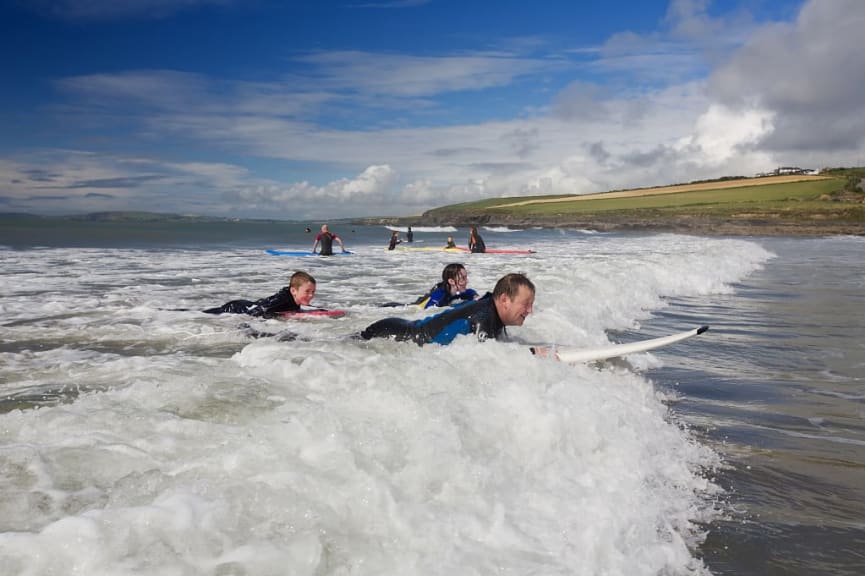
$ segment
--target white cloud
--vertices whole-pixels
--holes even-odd
[[[712,104],[709,108],[696,122],[694,134],[682,139],[675,149],[680,152],[690,152],[704,164],[718,166],[737,156],[749,153],[758,142],[773,130],[773,112],[753,107],[743,111],[730,109],[720,104]]]
[[[483,53],[429,57],[353,51],[316,52],[295,59],[314,66],[317,85],[333,89],[349,89],[359,93],[394,97],[425,97],[460,91],[477,91],[492,87],[506,86],[518,77],[536,74],[561,67],[562,61],[522,58],[501,54],[487,54]]]
[[[263,213],[277,210],[293,219],[300,219],[321,216],[339,217],[375,213],[367,211],[371,208],[379,210],[392,206],[396,191],[395,184],[397,176],[393,169],[388,165],[368,166],[354,178],[349,179],[345,178],[334,181],[322,186],[316,186],[307,182],[301,182],[286,186],[273,183],[265,183],[249,185],[225,192],[224,197],[233,204],[237,202],[245,210]]]
[[[796,21],[790,24],[775,24],[757,31],[735,55],[712,75],[709,82],[709,95],[734,110],[748,109],[754,102],[775,115],[775,131],[764,143],[769,149],[789,155],[808,154],[824,149],[826,157],[861,154],[865,131],[865,45],[859,39],[865,26],[865,4],[857,0],[812,1],[804,5]]]

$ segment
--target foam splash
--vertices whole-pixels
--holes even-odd
[[[705,571],[691,551],[702,535],[696,523],[712,518],[717,490],[702,473],[718,464],[717,456],[670,421],[663,399],[641,374],[620,368],[572,367],[530,356],[525,342],[606,343],[606,330],[633,327],[665,307],[667,296],[702,296],[724,291],[772,257],[753,242],[668,236],[635,239],[537,233],[532,257],[466,258],[470,286],[484,292],[506,271],[525,271],[539,287],[535,313],[523,327],[509,329],[514,342],[482,344],[463,337],[447,348],[351,338],[370,321],[391,314],[412,318],[428,314],[416,308],[381,309],[377,302],[411,300],[430,286],[453,254],[383,255],[379,246],[356,246],[360,259],[302,262],[318,280],[317,305],[348,310],[346,318],[292,322],[206,315],[194,311],[232,298],[266,296],[282,286],[290,273],[284,260],[261,258],[248,249],[215,255],[203,251],[47,250],[39,258],[66,260],[65,267],[45,267],[27,290],[6,273],[0,279],[7,334],[0,355],[4,395],[61,381],[79,388],[67,401],[0,413],[0,573],[147,573],[446,574],[471,572],[673,574]],[[244,337],[241,321],[272,332],[289,329],[299,337],[292,342]],[[22,271],[26,253],[5,253],[3,261]]]

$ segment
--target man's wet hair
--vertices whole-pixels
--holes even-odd
[[[509,273],[499,279],[495,286],[493,293],[493,299],[501,295],[505,295],[511,300],[518,294],[520,286],[526,286],[534,295],[535,291],[535,285],[522,273]]]

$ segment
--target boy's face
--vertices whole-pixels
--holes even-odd
[[[316,288],[316,284],[311,282],[305,282],[296,288],[292,287],[291,286],[290,291],[295,300],[296,303],[300,305],[309,305],[315,294]]]

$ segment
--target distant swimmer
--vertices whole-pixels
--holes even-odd
[[[398,318],[386,318],[370,325],[361,332],[361,338],[368,340],[374,338],[391,337],[398,341],[412,341],[419,345],[434,343],[445,345],[451,343],[457,335],[475,334],[481,342],[489,338],[502,340],[507,338],[505,326],[521,326],[532,312],[535,295],[535,287],[524,274],[512,273],[504,276],[498,281],[492,293],[486,295],[480,299],[457,306],[452,309],[421,320],[414,321]]]
[[[311,228],[307,227],[305,229],[306,234],[307,233],[311,233]]]
[[[274,295],[254,301],[238,299],[230,301],[221,306],[204,310],[205,313],[214,314],[230,313],[235,314],[246,314],[257,317],[272,318],[284,312],[297,312],[301,310],[301,306],[308,306],[314,297],[316,289],[316,281],[311,275],[303,271],[297,271],[290,278],[289,286],[283,288]]]
[[[470,251],[473,253],[482,253],[486,252],[485,244],[482,238],[479,234],[476,227],[472,227],[470,232],[470,236],[468,242]]]
[[[445,247],[446,249],[457,248],[457,247],[452,236],[448,236],[446,245]]]
[[[333,255],[333,242],[336,241],[340,246],[343,252],[345,252],[345,248],[342,239],[337,235],[330,232],[327,224],[321,225],[321,232],[316,237],[312,250],[313,254],[315,252],[321,242],[321,249],[319,253],[321,256]]]
[[[473,289],[467,288],[468,280],[468,274],[464,265],[460,263],[453,263],[445,266],[442,272],[442,280],[431,288],[429,292],[418,299],[415,304],[424,308],[449,306],[457,302],[462,302],[479,299],[480,295]]]

